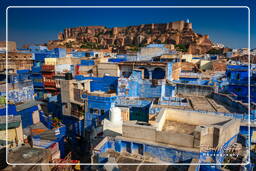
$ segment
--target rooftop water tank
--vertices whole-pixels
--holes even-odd
[[[114,124],[118,124],[122,122],[121,113],[121,109],[117,107],[112,107],[110,110],[110,121]]]

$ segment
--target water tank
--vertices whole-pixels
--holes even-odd
[[[122,121],[121,114],[121,109],[117,107],[112,107],[110,110],[110,121],[114,124],[122,123],[120,122]]]
[[[65,73],[65,80],[72,80],[72,73]]]

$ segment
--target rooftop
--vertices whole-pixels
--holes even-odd
[[[8,116],[7,120],[8,122],[8,129],[15,128],[19,127],[21,122],[21,116]],[[0,130],[5,130],[6,128],[6,116],[0,116]]]
[[[144,100],[129,98],[118,98],[116,102],[116,106],[123,106],[127,107],[125,106],[134,107],[143,107],[148,105],[152,102],[148,100]]]
[[[8,162],[11,163],[22,163],[42,163],[45,159],[48,163],[50,159],[50,151],[45,149],[39,148],[32,148],[28,146],[20,146],[22,147],[18,147],[9,151],[8,156]],[[31,165],[24,166],[22,165],[17,165],[16,168],[18,170],[29,170],[31,167]]]
[[[16,109],[18,112],[31,107],[35,106],[39,104],[42,104],[42,102],[33,100],[33,101],[26,102],[18,105],[17,104]]]
[[[127,65],[142,66],[160,66],[164,67],[168,64],[165,62],[156,62],[146,61],[148,62],[144,61],[143,62],[141,61],[134,61],[136,62],[132,61],[127,61],[129,62],[121,62],[117,64],[120,65]]]
[[[197,125],[195,125],[179,122],[168,120],[167,119],[163,127],[163,129],[162,131],[164,131],[172,133],[176,133],[187,134],[192,135],[195,130]]]
[[[162,109],[158,115],[152,125],[148,124],[142,124],[138,122],[134,121],[125,121],[122,126],[122,138],[127,138],[131,141],[143,141],[144,143],[155,144],[162,144],[167,146],[171,146],[192,151],[197,150],[202,150],[200,145],[206,145],[210,147],[220,147],[228,140],[239,132],[240,120],[229,117],[200,112],[198,111],[189,111],[169,108],[167,109]],[[213,134],[214,130],[218,130],[218,133]],[[220,135],[223,138],[219,139]]]

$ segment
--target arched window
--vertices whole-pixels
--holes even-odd
[[[164,79],[165,77],[165,70],[161,68],[155,68],[152,73],[152,79]]]

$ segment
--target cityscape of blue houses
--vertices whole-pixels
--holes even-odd
[[[256,65],[252,64],[233,61],[230,53],[221,55],[217,54],[190,55],[166,48],[164,44],[148,44],[143,50],[157,49],[151,56],[145,55],[141,52],[136,54],[120,54],[95,50],[80,51],[78,50],[68,51],[64,48],[55,48],[50,50],[45,46],[30,46],[26,49],[19,49],[14,53],[25,54],[32,54],[32,64],[31,69],[17,69],[16,71],[6,70],[1,75],[0,99],[1,103],[0,114],[1,120],[0,124],[1,131],[16,129],[16,133],[10,133],[11,137],[5,142],[1,136],[1,148],[16,148],[22,144],[33,142],[33,148],[51,149],[52,159],[64,160],[67,155],[71,153],[72,162],[89,163],[100,163],[103,168],[105,163],[111,162],[110,157],[101,154],[111,150],[117,153],[125,152],[139,154],[143,156],[147,154],[153,158],[151,162],[159,161],[169,163],[190,163],[195,160],[200,164],[196,166],[196,170],[220,170],[221,166],[210,165],[225,161],[225,150],[238,142],[251,153],[251,158],[255,157],[256,152],[250,149],[256,146]],[[172,114],[163,114],[167,111],[193,114],[224,118],[228,118],[231,125],[239,120],[238,132],[228,138],[224,138],[223,142],[218,148],[200,152],[171,146],[163,146],[158,142],[161,138],[154,140],[149,140],[145,143],[147,131],[140,133],[142,138],[136,136],[142,128],[159,131],[165,129],[156,126],[149,127],[155,123],[159,126],[163,117],[172,118]],[[225,67],[215,71],[213,66],[218,65],[219,60],[221,64],[225,63]],[[255,169],[255,164],[241,166],[248,169]],[[245,163],[250,160],[248,156],[242,159]],[[206,103],[212,107],[207,111]],[[8,123],[2,122],[7,117]],[[130,131],[134,131],[134,135],[130,135]],[[248,121],[252,122],[249,128]],[[201,105],[198,100],[203,100]],[[119,123],[118,117],[122,118]]]

